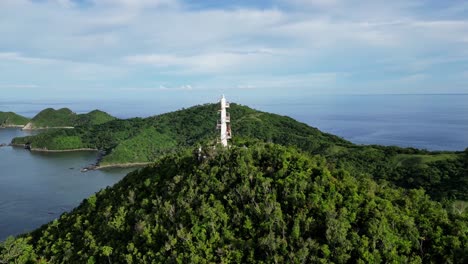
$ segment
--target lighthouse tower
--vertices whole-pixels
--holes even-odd
[[[229,146],[228,145],[228,139],[231,139],[231,133],[230,116],[228,112],[225,110],[230,106],[223,95],[220,101],[221,107],[219,111],[220,113],[220,119],[217,125],[217,128],[220,129],[220,138],[221,144],[225,147]]]

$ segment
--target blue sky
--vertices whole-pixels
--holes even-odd
[[[116,99],[163,98],[175,101],[179,98],[196,98],[223,93],[247,98],[283,96],[305,98],[319,94],[373,94],[468,93],[468,1],[372,0],[314,0],[230,1],[133,0],[0,0],[0,90],[2,98],[11,99],[34,98],[38,99],[107,97]]]

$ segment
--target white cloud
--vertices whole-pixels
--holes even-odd
[[[341,2],[338,0],[283,0],[286,4],[296,6],[294,7],[301,8],[305,8],[309,7],[318,8],[328,8],[336,6]]]
[[[43,79],[50,79],[58,75],[63,78],[63,88],[75,80],[99,80],[111,86],[119,79],[145,88],[148,83],[164,83],[171,89],[191,90],[180,86],[180,82],[194,83],[192,89],[199,89],[200,85],[207,84],[212,87],[219,85],[245,90],[266,87],[332,87],[344,76],[340,72],[361,73],[370,69],[383,75],[387,72],[404,72],[398,77],[411,76],[414,82],[430,82],[432,73],[420,79],[413,76],[430,70],[437,65],[466,64],[468,35],[468,20],[459,16],[449,16],[455,13],[460,14],[467,5],[457,5],[440,11],[444,16],[431,16],[420,11],[421,0],[407,0],[383,1],[379,0],[347,1],[343,0],[275,0],[272,8],[210,8],[193,10],[179,0],[90,0],[85,8],[70,0],[27,1],[23,0],[0,0],[0,16],[5,23],[0,23],[0,66],[12,73],[29,69],[30,74],[44,75]],[[16,79],[5,79],[10,83],[19,83]],[[360,85],[359,80],[348,86]]]
[[[8,60],[13,61],[15,61],[27,64],[50,64],[58,62],[57,60],[46,58],[31,57],[23,56],[22,54],[15,52],[3,52],[1,53],[0,54],[0,61],[4,60],[4,61]]]
[[[238,52],[218,52],[184,56],[168,54],[158,54],[136,55],[124,57],[125,61],[130,64],[145,64],[160,68],[174,68],[174,72],[180,71],[184,73],[212,73],[230,71],[238,71],[238,69],[255,67],[268,62],[275,54],[273,50],[267,49],[262,49],[253,51],[249,50]]]
[[[204,87],[208,89],[225,90],[265,90],[270,91],[274,90],[279,91],[289,91],[292,93],[297,93],[297,92],[305,89],[316,92],[325,91],[329,92],[335,89],[332,87],[340,80],[345,80],[349,75],[348,73],[328,72],[311,72],[309,73],[273,75],[246,75],[224,76],[215,76],[211,79],[205,82],[197,83],[196,87]],[[236,85],[231,85],[234,83],[239,83]]]
[[[71,80],[95,80],[103,77],[118,76],[125,76],[129,70],[122,67],[117,67],[109,65],[104,65],[95,63],[91,63],[58,59],[38,57],[31,57],[15,52],[2,52],[0,55],[0,66],[5,65],[14,65],[18,64],[23,70],[30,69],[37,72],[41,72],[46,71],[53,76],[60,75],[64,75]]]
[[[119,90],[123,91],[140,92],[147,92],[166,91],[192,91],[194,88],[190,85],[186,84],[188,85],[184,85],[172,87],[164,85],[155,86],[151,87],[132,87],[120,88]]]
[[[40,86],[33,84],[0,84],[0,89],[5,89],[3,88],[12,89],[30,89],[37,88]]]
[[[244,89],[246,90],[259,88],[257,86],[249,84],[240,84],[242,85],[238,85],[237,88],[238,89]]]
[[[428,75],[423,73],[417,73],[419,74],[414,74],[406,76],[397,80],[398,82],[409,83],[419,82],[427,79],[428,77]]]
[[[95,5],[100,6],[124,7],[127,8],[145,8],[166,7],[176,7],[180,5],[179,1],[175,0],[94,0],[92,1]]]
[[[55,2],[56,2],[60,5],[67,8],[70,8],[75,6],[75,3],[73,1],[69,0],[55,0]]]

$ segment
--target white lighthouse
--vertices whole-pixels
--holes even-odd
[[[231,134],[230,117],[229,113],[225,110],[230,106],[223,95],[220,101],[221,107],[219,111],[220,113],[220,119],[216,127],[220,129],[220,138],[221,144],[225,147],[229,146],[228,145],[228,139],[231,139]]]

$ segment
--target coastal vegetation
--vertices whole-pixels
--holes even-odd
[[[358,145],[286,117],[259,111],[233,103],[230,110],[234,137],[229,148],[222,148],[216,141],[217,105],[207,104],[147,118],[118,119],[110,120],[95,118],[102,113],[96,112],[73,129],[55,129],[33,136],[13,139],[13,144],[30,144],[32,149],[53,150],[94,149],[103,151],[100,167],[151,164],[131,173],[114,186],[102,190],[86,199],[72,211],[28,234],[8,239],[0,244],[0,261],[20,260],[24,263],[160,263],[173,262],[204,263],[208,262],[259,263],[283,262],[302,263],[466,263],[468,259],[468,150],[456,152],[439,152],[390,146]]]
[[[396,187],[386,181],[377,181],[370,177],[330,165],[329,161],[321,155],[312,155],[296,148],[252,140],[234,143],[230,149],[218,147],[214,149],[211,144],[204,146],[200,156],[196,147],[163,156],[152,165],[131,173],[114,186],[104,189],[84,200],[77,208],[33,232],[14,239],[10,238],[0,245],[1,259],[8,261],[21,258],[22,263],[32,262],[45,263],[261,263],[466,263],[468,259],[468,211],[463,203],[455,202],[449,204],[432,201],[423,189],[407,189]]]
[[[26,125],[30,120],[30,119],[12,112],[1,112],[0,110],[0,128],[3,127],[21,127]]]
[[[15,138],[12,143],[17,144],[30,143],[32,148],[45,149],[66,149],[66,147],[50,144],[54,139],[76,137],[81,138],[81,145],[74,147],[85,148],[93,148],[106,151],[108,155],[104,157],[103,162],[107,164],[117,163],[154,161],[160,154],[176,151],[180,148],[190,146],[205,141],[214,139],[217,133],[215,127],[218,116],[216,115],[218,106],[213,104],[207,104],[147,118],[135,118],[123,120],[118,119],[98,125],[85,124],[71,129],[61,129],[50,131],[31,137]],[[262,112],[241,105],[231,104],[232,125],[237,136],[262,139],[266,141],[292,145],[300,145],[304,148],[311,150],[318,150],[329,145],[352,146],[351,143],[333,135],[322,132],[305,124],[296,121],[290,118]]]
[[[231,104],[230,111],[234,135],[234,143],[241,144],[254,140],[261,142],[271,142],[286,146],[293,146],[312,155],[320,155],[326,158],[330,167],[347,170],[355,175],[363,175],[370,176],[377,180],[385,180],[403,188],[424,188],[429,195],[438,200],[468,200],[468,179],[467,175],[468,159],[467,152],[433,152],[419,149],[372,145],[364,146],[354,144],[341,138],[324,132],[288,117],[259,111],[237,104]],[[99,165],[103,166],[141,164],[152,162],[165,154],[177,152],[185,148],[208,143],[214,144],[217,133],[215,126],[218,117],[217,112],[218,105],[207,104],[147,118],[117,119],[97,125],[86,124],[70,129],[58,129],[33,136],[14,139],[12,143],[17,144],[31,143],[31,149],[52,150],[83,149],[98,149],[106,152]]]
[[[77,114],[73,112],[68,108],[64,108],[56,110],[52,108],[47,108],[40,112],[27,123],[24,129],[32,129],[55,128],[72,128],[76,126],[91,125],[98,125],[115,119],[116,118],[104,112],[97,110],[92,111],[86,114]]]

